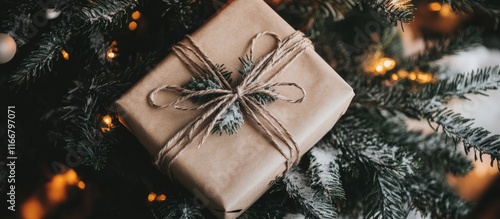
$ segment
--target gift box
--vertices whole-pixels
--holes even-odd
[[[169,55],[116,102],[121,122],[136,136],[153,157],[161,155],[159,167],[170,174],[197,197],[200,204],[206,207],[219,218],[235,218],[245,211],[269,188],[274,180],[290,167],[290,163],[304,154],[328,132],[347,108],[354,94],[351,88],[314,50],[304,39],[262,0],[234,0],[228,2],[217,14],[187,39],[181,41],[181,45],[191,45],[191,47],[177,47],[178,51]],[[238,57],[247,57],[252,47],[252,56],[256,63],[268,64],[264,59],[286,43],[291,40],[293,49],[281,48],[290,56],[283,56],[267,70],[265,76],[257,77],[244,89],[233,87],[221,90],[219,94],[209,94],[215,97],[228,96],[220,102],[209,103],[202,107],[203,103],[193,103],[191,93],[182,91],[196,75],[196,66],[210,66],[214,63],[221,64],[236,77],[242,64]],[[224,106],[229,107],[224,101],[239,102],[244,121],[235,134],[212,134],[206,131]],[[259,85],[262,93],[272,94],[273,101],[266,104],[259,103],[248,97]],[[190,131],[194,124],[202,131]],[[195,65],[207,59],[212,63]],[[200,50],[201,57],[197,57],[193,50]],[[205,116],[210,110],[215,113]]]

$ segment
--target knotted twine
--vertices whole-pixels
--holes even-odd
[[[211,76],[224,89],[211,89],[196,91],[188,89],[175,85],[164,85],[153,90],[149,96],[149,102],[153,107],[160,108],[173,107],[178,110],[196,110],[207,109],[204,113],[197,117],[178,132],[164,145],[157,155],[155,164],[161,169],[167,156],[178,148],[172,158],[167,162],[166,171],[172,179],[171,168],[173,163],[182,153],[187,146],[191,143],[193,138],[203,133],[197,148],[201,147],[210,134],[216,122],[231,105],[237,102],[241,105],[244,112],[257,123],[258,127],[262,129],[272,144],[286,160],[286,168],[284,173],[288,172],[291,166],[297,164],[300,152],[298,146],[293,137],[280,121],[257,100],[249,96],[260,92],[266,94],[276,99],[292,103],[300,103],[306,96],[305,90],[295,83],[283,82],[270,82],[286,70],[307,48],[312,47],[311,41],[305,37],[299,30],[282,40],[273,32],[266,31],[257,34],[253,37],[249,46],[249,58],[253,61],[254,48],[258,39],[266,35],[273,37],[277,43],[276,48],[258,60],[253,68],[246,76],[238,86],[232,87],[222,74],[217,70],[215,65],[190,36],[186,36],[187,43],[179,43],[173,47],[173,52],[190,71],[195,77],[202,77]],[[173,91],[178,93],[182,96],[174,101],[165,105],[156,104],[155,97],[161,91]],[[207,95],[214,94],[218,96],[203,104],[193,107],[184,107],[179,104],[191,98]],[[270,88],[281,87],[297,88],[303,95],[297,99],[291,99],[277,93]],[[289,60],[277,73],[265,80],[260,80],[275,67],[285,60]],[[288,154],[279,146],[278,141],[282,141],[288,148]],[[208,127],[202,125],[209,121]]]

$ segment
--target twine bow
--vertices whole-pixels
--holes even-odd
[[[160,108],[174,107],[179,110],[197,110],[206,109],[206,111],[192,121],[170,139],[158,153],[156,160],[156,165],[161,168],[167,156],[177,149],[174,155],[168,162],[166,170],[171,178],[170,169],[173,163],[190,143],[194,137],[204,133],[197,147],[201,147],[210,134],[217,121],[232,104],[239,103],[246,115],[253,119],[264,132],[272,144],[286,160],[286,173],[290,167],[298,162],[300,151],[293,137],[277,118],[260,102],[248,96],[252,94],[263,93],[276,99],[292,103],[300,103],[306,96],[305,90],[295,83],[283,82],[271,82],[298,58],[308,47],[312,47],[310,40],[304,37],[303,33],[298,31],[281,41],[278,35],[272,32],[265,31],[254,36],[249,47],[249,59],[253,60],[254,48],[258,39],[266,35],[273,37],[277,43],[276,48],[258,60],[253,68],[238,86],[232,87],[220,72],[215,70],[215,65],[194,41],[191,37],[187,35],[187,40],[191,47],[184,43],[180,43],[174,46],[173,50],[176,55],[190,71],[194,75],[198,77],[207,76],[212,76],[223,89],[191,90],[175,85],[160,86],[152,91],[149,96],[149,102],[153,107]],[[165,105],[156,104],[155,97],[161,91],[173,91],[183,95],[176,100]],[[302,96],[297,99],[291,99],[277,93],[270,88],[281,87],[293,87],[301,92]],[[209,94],[217,95],[211,100],[195,107],[187,107],[178,105],[191,98],[203,96]],[[260,80],[283,60],[289,60],[278,72],[265,80]],[[279,146],[278,141],[283,142],[288,148],[288,153]],[[203,124],[209,122],[208,126]]]

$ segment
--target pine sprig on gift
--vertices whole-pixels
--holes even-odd
[[[224,86],[218,83],[214,78],[210,76],[204,77],[192,77],[190,81],[181,86],[183,88],[194,91],[199,91],[215,89],[224,89]],[[229,84],[233,83],[231,77],[231,72],[227,70],[223,64],[215,64],[215,68],[213,70],[220,73]],[[193,103],[199,104],[208,102],[215,98],[219,96],[215,94],[207,94],[203,95],[195,96],[190,98]]]
[[[238,102],[234,102],[227,110],[223,112],[220,118],[216,122],[212,130],[211,129],[212,134],[217,134],[221,135],[224,133],[231,135],[236,133],[243,125],[244,118]],[[210,76],[204,77],[192,77],[190,81],[181,86],[183,88],[194,91],[199,91],[215,89],[224,89],[223,85],[219,84],[214,78]],[[252,71],[255,65],[248,55],[244,58],[239,58],[242,65],[241,69],[238,70],[240,76],[236,81],[236,85],[242,82],[245,77]],[[277,99],[265,93],[253,93],[248,95],[251,98],[263,105],[273,102]],[[221,96],[217,94],[205,94],[203,95],[198,95],[190,98],[193,103],[201,104],[206,103],[215,98]],[[216,64],[213,70],[219,72],[229,84],[232,84],[231,72],[227,71],[224,65]]]
[[[226,111],[224,111],[220,118],[216,121],[215,125],[211,132],[213,133],[211,134],[217,134],[221,135],[224,133],[231,135],[236,134],[238,130],[242,128],[244,120],[243,115],[241,111],[240,106],[238,102],[234,102]]]
[[[241,69],[237,70],[242,76],[238,81],[237,79],[237,83],[241,83],[242,80],[254,69],[255,65],[254,61],[253,61],[248,55],[243,58],[244,57],[240,57],[239,59],[242,65]],[[275,101],[276,101],[276,98],[267,94],[263,93],[253,93],[248,96],[263,105],[266,105]],[[274,90],[270,90],[273,91],[274,93]]]

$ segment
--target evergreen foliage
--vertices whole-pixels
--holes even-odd
[[[462,199],[447,185],[446,176],[450,174],[462,176],[472,170],[472,164],[456,147],[461,145],[479,159],[490,155],[492,164],[500,166],[500,137],[483,128],[474,126],[472,120],[449,109],[446,104],[453,99],[467,100],[469,95],[485,95],[485,91],[497,89],[500,84],[500,67],[490,67],[449,77],[440,73],[441,69],[435,68],[433,62],[445,56],[455,54],[483,44],[485,29],[472,24],[454,34],[438,40],[426,40],[426,50],[413,56],[402,58],[397,22],[411,22],[415,8],[411,1],[373,0],[284,0],[273,4],[275,10],[295,27],[305,32],[317,42],[316,49],[354,89],[356,95],[346,113],[315,147],[305,154],[300,163],[281,179],[277,180],[270,191],[240,217],[243,218],[281,218],[289,214],[302,214],[309,218],[405,218],[412,210],[433,218],[465,218],[475,204]],[[140,159],[142,169],[134,171],[122,167],[136,160],[138,153],[130,153],[129,148],[143,148],[117,120],[114,102],[170,52],[170,46],[196,29],[226,1],[215,0],[145,0],[95,0],[83,1],[55,0],[55,7],[62,11],[59,18],[48,21],[36,36],[28,36],[27,31],[33,23],[32,14],[45,9],[33,0],[5,0],[5,8],[0,8],[1,32],[7,32],[15,38],[20,50],[4,74],[9,80],[10,88],[19,94],[28,93],[36,98],[43,92],[37,85],[50,82],[41,79],[60,79],[59,88],[66,91],[52,96],[50,100],[38,99],[32,101],[51,109],[44,111],[41,123],[50,125],[48,130],[37,130],[47,136],[46,143],[54,146],[44,150],[55,151],[57,155],[69,150],[78,152],[84,165],[75,168],[82,178],[101,183],[104,189],[115,187],[102,182],[113,181],[125,184],[126,192],[143,198],[143,192],[155,189],[176,191],[167,194],[167,201],[154,204],[142,204],[148,209],[145,217],[164,218],[209,218],[210,214],[202,207],[194,204],[190,193],[182,192],[181,186],[157,177],[154,165]],[[384,54],[396,60],[398,66],[392,71],[421,69],[431,71],[439,81],[420,85],[407,80],[391,82],[384,76],[372,76],[365,68],[367,60],[372,60],[375,54]],[[139,9],[152,27],[145,36],[137,29],[131,44],[140,45],[120,48],[123,53],[116,59],[107,58],[105,54],[114,40],[127,42],[125,31],[131,12]],[[470,14],[481,14],[498,23],[500,16],[500,4],[493,0],[444,0],[455,10]],[[383,30],[371,33],[370,38],[364,46],[349,46],[353,34],[350,22],[363,25],[374,19],[363,15],[373,10],[380,18],[394,26],[380,26]],[[243,125],[243,113],[236,102],[225,112],[212,131],[218,134],[235,132]],[[195,91],[222,88],[212,77],[193,78],[182,87]],[[410,119],[426,121],[437,132],[429,134],[409,130],[405,122]],[[254,68],[254,61],[247,56],[241,58],[237,84]],[[115,209],[126,213],[134,210],[116,198],[101,207],[101,211]],[[73,47],[70,68],[61,64],[60,51]],[[276,100],[267,94],[257,93],[251,96],[265,106]],[[102,128],[102,117],[109,114],[113,119],[114,129],[104,132]],[[218,64],[215,68],[231,83],[231,71]],[[190,98],[195,103],[205,103],[217,96],[211,95]],[[0,190],[4,191],[7,173],[3,168],[0,172]],[[25,146],[18,150],[38,150],[33,146]],[[14,92],[0,86],[3,92]]]

